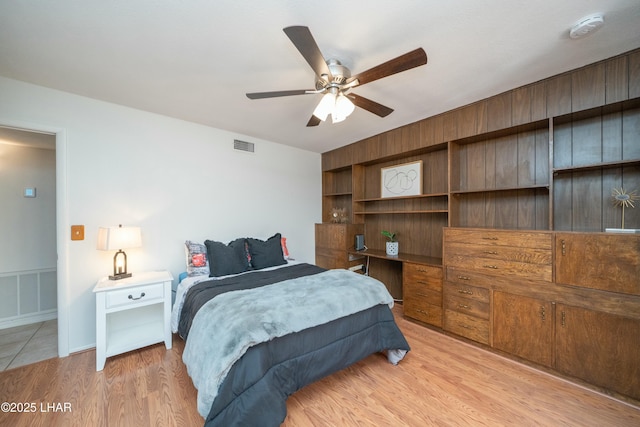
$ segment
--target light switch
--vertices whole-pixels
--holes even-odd
[[[71,228],[71,240],[84,240],[84,225],[72,225]]]
[[[36,188],[34,187],[26,187],[28,188],[24,188],[24,197],[29,198],[35,198],[36,196]]]

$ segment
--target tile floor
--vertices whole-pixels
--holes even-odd
[[[57,346],[57,319],[4,329],[0,329],[0,371],[2,371],[52,358],[57,357],[58,353]]]

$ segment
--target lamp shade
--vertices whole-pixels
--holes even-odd
[[[328,115],[331,114],[335,107],[336,97],[334,93],[329,92],[324,95],[319,103],[313,113],[314,116],[323,121],[325,121]]]
[[[97,249],[108,251],[117,250],[140,247],[141,245],[141,231],[140,227],[125,227],[121,226],[103,227],[99,227],[98,236]]]

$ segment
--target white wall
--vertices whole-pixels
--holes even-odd
[[[314,262],[314,223],[321,221],[321,167],[319,154],[195,124],[28,84],[0,77],[0,124],[21,122],[63,130],[66,140],[66,170],[57,172],[66,174],[66,189],[61,191],[68,207],[65,230],[57,230],[63,238],[67,257],[68,283],[57,283],[66,287],[69,317],[69,350],[73,352],[95,346],[95,302],[92,290],[97,279],[109,273],[113,254],[96,250],[97,227],[120,224],[141,226],[144,247],[127,251],[130,272],[166,268],[176,277],[184,268],[183,241],[187,239],[202,241],[207,238],[226,242],[239,236],[268,237],[278,231],[287,237],[290,251],[298,260]],[[85,241],[70,241],[70,224],[85,224]],[[234,138],[256,143],[254,154],[233,150]]]
[[[2,207],[0,215],[0,274],[4,273],[51,268],[56,268],[55,199],[55,163],[54,138],[50,136],[51,142],[51,149],[34,148],[22,145],[9,144],[0,142],[0,203]],[[36,198],[25,198],[23,192],[25,187],[36,187]]]

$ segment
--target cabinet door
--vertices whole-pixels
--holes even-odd
[[[640,235],[583,233],[556,233],[556,283],[604,290],[608,291],[640,295]]]
[[[346,268],[361,263],[361,260],[349,261],[349,257],[347,251],[354,247],[354,238],[355,234],[363,234],[364,228],[362,224],[327,224],[324,223],[315,225],[315,239],[316,265],[327,269],[340,268]]]
[[[495,291],[493,295],[493,347],[548,367],[552,366],[553,348],[553,307],[551,303],[543,300],[515,295],[503,292]]]
[[[556,319],[556,370],[636,399],[640,399],[640,320],[628,318],[591,310],[558,304]]]

